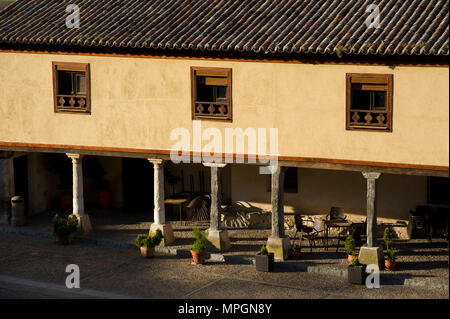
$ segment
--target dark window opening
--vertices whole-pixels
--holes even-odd
[[[58,94],[63,95],[85,95],[86,85],[85,80],[86,82],[86,75],[82,72],[77,72],[59,71],[57,76],[58,80]]]

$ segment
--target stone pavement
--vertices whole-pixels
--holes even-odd
[[[449,275],[447,242],[440,240],[435,240],[431,243],[421,240],[413,240],[411,241],[399,241],[393,245],[398,250],[397,254],[398,270],[394,272],[382,271],[382,281],[389,284],[442,289],[448,291],[448,281]],[[131,212],[94,210],[88,212],[90,216],[95,232],[76,239],[79,244],[92,244],[109,247],[126,248],[136,251],[134,243],[137,234],[149,232],[151,221],[148,212],[140,211]],[[287,261],[277,266],[289,271],[308,272],[316,274],[345,278],[347,265],[346,256],[342,247],[337,254],[333,245],[327,252],[321,245],[321,240],[316,244],[320,245],[311,252],[305,240],[302,244],[302,261]],[[229,229],[232,244],[232,248],[227,252],[219,254],[211,254],[210,261],[218,263],[223,262],[230,264],[252,264],[253,256],[266,241],[270,233],[270,229]],[[184,258],[190,258],[189,250],[194,240],[192,232],[193,227],[208,228],[208,223],[195,223],[172,222],[176,239],[175,244],[165,248],[159,248],[158,251],[165,254]],[[12,232],[36,235],[49,239],[53,239],[51,220],[53,214],[49,213],[32,216],[29,220],[27,226],[17,228],[1,227],[0,232]]]
[[[0,233],[0,298],[145,298],[168,299],[222,299],[235,298],[258,299],[277,299],[282,298],[303,299],[320,298],[324,299],[397,298],[448,298],[448,290],[436,290],[408,287],[393,284],[383,285],[378,289],[369,289],[364,286],[349,285],[345,279],[331,276],[325,276],[289,269],[280,264],[276,264],[275,273],[257,273],[253,265],[235,265],[209,262],[204,265],[192,265],[190,259],[158,254],[154,259],[143,259],[137,250],[103,247],[82,243],[75,239],[69,246],[59,246],[55,240],[15,234]],[[66,289],[65,284],[67,274],[65,270],[68,264],[77,264],[80,269],[80,289]]]

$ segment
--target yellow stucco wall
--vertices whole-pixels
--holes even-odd
[[[365,219],[366,213],[366,181],[360,172],[298,168],[298,193],[284,193],[285,212],[293,212],[310,215],[324,215],[329,213],[332,206],[344,207],[347,215],[355,215]],[[377,183],[377,217],[409,221],[409,210],[414,210],[417,205],[427,204],[427,176],[418,176],[382,174]],[[257,167],[246,165],[232,165],[232,179],[233,183],[232,194],[233,202],[243,201],[253,206],[267,210],[271,209],[271,194],[268,190],[268,176],[259,174]]]
[[[233,122],[202,121],[202,127],[233,128],[278,128],[280,156],[331,158],[383,162],[448,166],[449,158],[449,75],[448,68],[430,67],[397,67],[342,65],[323,65],[280,63],[215,61],[197,60],[34,54],[0,52],[0,142],[80,145],[102,147],[121,147],[147,149],[171,149],[175,142],[170,140],[170,131],[180,126],[192,131],[190,81],[189,66],[230,67],[233,73]],[[393,133],[345,131],[345,74],[349,72],[372,73],[389,73],[394,75]],[[53,109],[51,61],[84,62],[90,63],[91,77],[92,115],[66,114],[55,114]]]

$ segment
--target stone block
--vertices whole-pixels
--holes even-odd
[[[208,230],[208,236],[207,238],[211,245],[212,250],[224,251],[230,249],[231,245],[227,230]]]
[[[159,224],[153,223],[150,228],[149,234],[151,234],[155,233],[157,229],[161,230],[163,234],[163,238],[159,246],[164,246],[169,245],[175,241],[175,239],[172,228],[170,224]]]
[[[76,215],[78,219],[81,233],[86,234],[92,232],[93,230],[90,219],[90,217],[86,214],[82,216]]]
[[[368,265],[373,264],[378,265],[380,270],[384,269],[384,258],[383,251],[382,247],[361,247],[358,258],[360,263],[366,265]]]
[[[269,237],[266,246],[268,251],[274,253],[275,260],[279,260],[283,261],[288,259],[290,247],[291,246],[289,237],[280,238],[274,237]]]

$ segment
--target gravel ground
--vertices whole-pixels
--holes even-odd
[[[439,238],[430,242],[423,240],[397,241],[392,245],[397,251],[397,269],[394,276],[403,279],[417,277],[434,278],[448,281],[449,277],[448,256],[448,249],[447,242]],[[152,220],[152,213],[147,211],[140,211],[126,212],[119,210],[104,211],[98,210],[88,211],[95,232],[87,236],[93,238],[124,242],[133,244],[137,234],[146,233],[150,227]],[[228,256],[253,256],[267,240],[271,229],[228,229],[229,234],[232,245],[231,249],[222,255]],[[309,243],[305,239],[302,243],[303,258],[301,262],[311,265],[319,265],[341,269],[347,269],[346,255],[342,247],[336,252],[336,240],[331,241],[329,251],[325,250],[322,240],[317,240],[317,247],[310,251]],[[171,221],[176,241],[170,248],[189,250],[194,240],[192,229],[196,227],[203,229],[208,229],[208,222],[191,223],[187,222]],[[33,216],[29,218],[28,225],[21,228],[37,231],[46,232],[52,232],[51,220],[53,213],[47,213]],[[293,237],[292,232],[286,230],[286,235]],[[382,271],[387,277],[391,274],[387,271]]]
[[[269,273],[256,271],[253,265],[232,264],[208,262],[203,265],[192,265],[189,259],[174,256],[158,255],[150,259],[142,258],[137,250],[87,245],[76,240],[67,246],[61,246],[49,238],[35,237],[0,232],[0,298],[140,298],[169,299],[184,305],[187,299],[192,298],[202,301],[209,298],[216,298],[227,304],[227,298],[264,299],[268,301],[281,298],[292,300],[317,298],[326,299],[407,299],[448,299],[448,289],[426,289],[419,287],[408,287],[403,285],[382,283],[379,289],[370,289],[363,285],[352,285],[344,278],[282,268],[283,263],[276,263],[274,271]],[[80,270],[80,289],[67,289],[65,284],[68,276],[66,270],[67,264],[77,264]],[[162,306],[165,312],[170,314],[172,309]],[[292,310],[299,310],[296,304]]]

